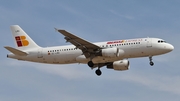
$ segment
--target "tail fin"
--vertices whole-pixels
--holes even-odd
[[[26,34],[23,30],[22,28],[21,30],[21,27],[17,25],[12,25],[11,28],[12,34],[15,41],[16,48],[20,50],[26,50],[34,48],[39,48],[39,46]]]

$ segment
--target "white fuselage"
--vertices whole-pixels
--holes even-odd
[[[145,57],[158,55],[166,53],[172,51],[174,48],[171,44],[167,43],[161,39],[155,38],[139,38],[137,39],[120,40],[104,42],[93,43],[96,45],[101,47],[102,48],[112,48],[114,47],[119,48],[119,49],[124,51],[124,54],[119,56],[113,57],[108,57],[98,56],[92,59],[93,62],[96,63],[102,63],[111,62],[128,58]],[[7,57],[16,59],[21,60],[29,61],[34,62],[46,63],[51,64],[61,64],[80,63],[86,63],[91,59],[85,57],[80,49],[77,49],[75,46],[71,45],[68,45],[64,46],[49,47],[43,48],[33,48],[30,50],[23,50],[29,54],[26,56],[19,56],[12,54],[8,54],[8,56]]]

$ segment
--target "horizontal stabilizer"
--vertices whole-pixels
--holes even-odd
[[[17,49],[7,46],[3,47],[5,48],[11,52],[16,55],[23,56],[29,55],[27,53]]]

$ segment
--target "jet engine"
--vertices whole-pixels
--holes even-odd
[[[108,48],[106,49],[102,49],[101,52],[102,56],[107,57],[118,57],[124,55],[124,51],[118,48]]]
[[[129,61],[127,60],[118,60],[120,61],[115,61],[112,63],[108,65],[107,66],[108,69],[112,69],[121,71],[126,70],[130,69],[129,68]]]

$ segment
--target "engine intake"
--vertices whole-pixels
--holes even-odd
[[[130,65],[128,60],[118,60],[120,61],[115,61],[112,63],[108,65],[107,66],[108,69],[112,69],[121,71],[126,70],[130,69],[129,68],[129,64]]]

